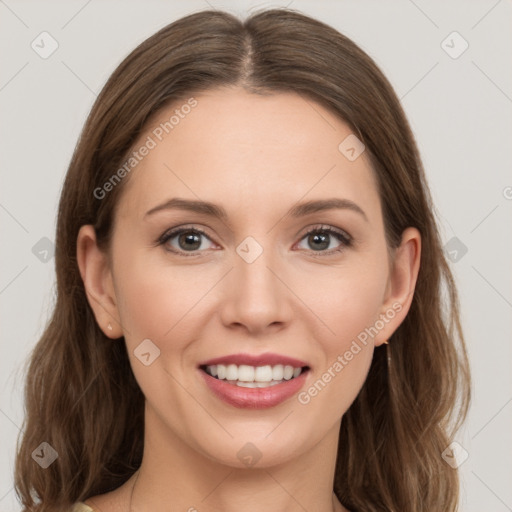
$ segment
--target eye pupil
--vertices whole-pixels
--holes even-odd
[[[328,237],[330,236],[327,234],[320,234],[316,234],[310,235],[309,239],[311,240],[309,241],[319,242],[323,245],[320,247],[320,251],[321,250],[328,248],[329,244]]]

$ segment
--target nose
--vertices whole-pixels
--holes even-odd
[[[293,296],[286,284],[286,280],[281,267],[268,249],[263,251],[252,263],[235,253],[234,267],[224,281],[225,290],[220,308],[220,315],[223,323],[227,328],[244,330],[253,335],[260,335],[269,330],[279,330],[285,327],[290,321],[292,317],[292,306],[291,301]]]

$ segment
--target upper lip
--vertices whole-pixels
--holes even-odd
[[[288,365],[297,368],[308,366],[306,362],[298,359],[283,355],[274,353],[265,353],[257,355],[253,355],[245,353],[239,353],[210,359],[199,364],[199,366],[210,366],[220,364],[226,365],[231,364],[239,365],[260,366],[270,365],[272,366],[281,364],[284,365]]]

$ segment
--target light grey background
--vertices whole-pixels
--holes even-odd
[[[350,37],[374,58],[396,89],[416,136],[439,213],[444,242],[456,237],[467,247],[467,253],[452,263],[461,294],[462,316],[471,359],[474,382],[474,399],[468,422],[456,439],[470,455],[462,465],[462,511],[512,511],[512,464],[511,460],[512,404],[511,368],[512,250],[510,223],[512,206],[512,68],[512,2],[503,0],[469,1],[299,1],[277,3],[202,1],[187,2],[79,0],[51,2],[0,0],[0,98],[1,120],[0,131],[1,164],[0,217],[3,244],[0,254],[0,297],[2,341],[0,404],[1,446],[0,471],[0,511],[20,511],[13,492],[12,473],[16,438],[23,418],[21,365],[41,334],[53,302],[54,258],[42,262],[31,250],[44,236],[54,242],[55,220],[60,189],[76,140],[94,99],[115,67],[137,44],[167,24],[184,15],[214,6],[241,15],[257,8],[287,5],[328,23]],[[30,46],[42,31],[48,31],[60,46],[51,56],[44,60]],[[440,44],[455,30],[470,44],[467,50],[454,60]],[[456,52],[463,42],[452,37],[445,42]]]

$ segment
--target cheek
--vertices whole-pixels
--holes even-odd
[[[123,328],[126,345],[135,377],[147,400],[158,410],[157,404],[163,397],[161,390],[165,390],[165,399],[173,403],[175,411],[184,414],[182,408],[187,402],[182,390],[170,375],[180,371],[187,348],[193,338],[194,307],[209,289],[204,277],[201,279],[197,272],[183,270],[178,267],[164,266],[161,261],[156,262],[145,254],[127,253],[116,260],[116,293],[118,300],[118,308]],[[145,365],[141,354],[150,353],[150,365]],[[145,341],[150,339],[160,352]]]
[[[116,293],[118,300],[118,307],[123,327],[126,332],[125,339],[131,345],[135,345],[146,338],[154,339],[158,346],[163,344],[165,339],[173,338],[173,348],[180,339],[176,334],[187,321],[187,313],[201,298],[207,291],[209,282],[196,271],[188,270],[178,266],[174,267],[162,265],[161,259],[157,261],[143,253],[125,254],[116,260]]]
[[[310,271],[308,279],[300,278],[300,297],[317,317],[320,325],[318,334],[331,349],[341,350],[367,328],[374,324],[378,318],[383,299],[387,276],[385,264],[373,263],[367,259],[362,258],[355,264],[337,268],[333,267],[318,271],[313,275]]]
[[[350,279],[332,279],[329,285],[324,288],[325,292],[322,299],[317,299],[313,309],[323,324],[314,335],[316,340],[323,350],[322,364],[317,367],[309,386],[297,397],[300,405],[306,405],[311,418],[322,416],[327,423],[338,420],[348,409],[360,391],[366,379],[373,355],[374,346],[368,330],[375,323],[381,303],[381,297],[375,286],[371,284],[371,276],[367,274],[368,281],[362,282],[354,277]]]
[[[321,414],[322,410],[336,404],[332,409],[333,417],[337,417],[346,411],[359,392],[365,381],[373,355],[372,328],[378,319],[387,278],[387,269],[385,261],[379,263],[377,258],[362,258],[348,268],[329,269],[323,276],[318,272],[314,280],[303,280],[301,296],[319,319],[318,331],[314,335],[324,352],[322,367],[317,369],[314,381],[299,398],[299,404],[310,404],[315,413]]]

